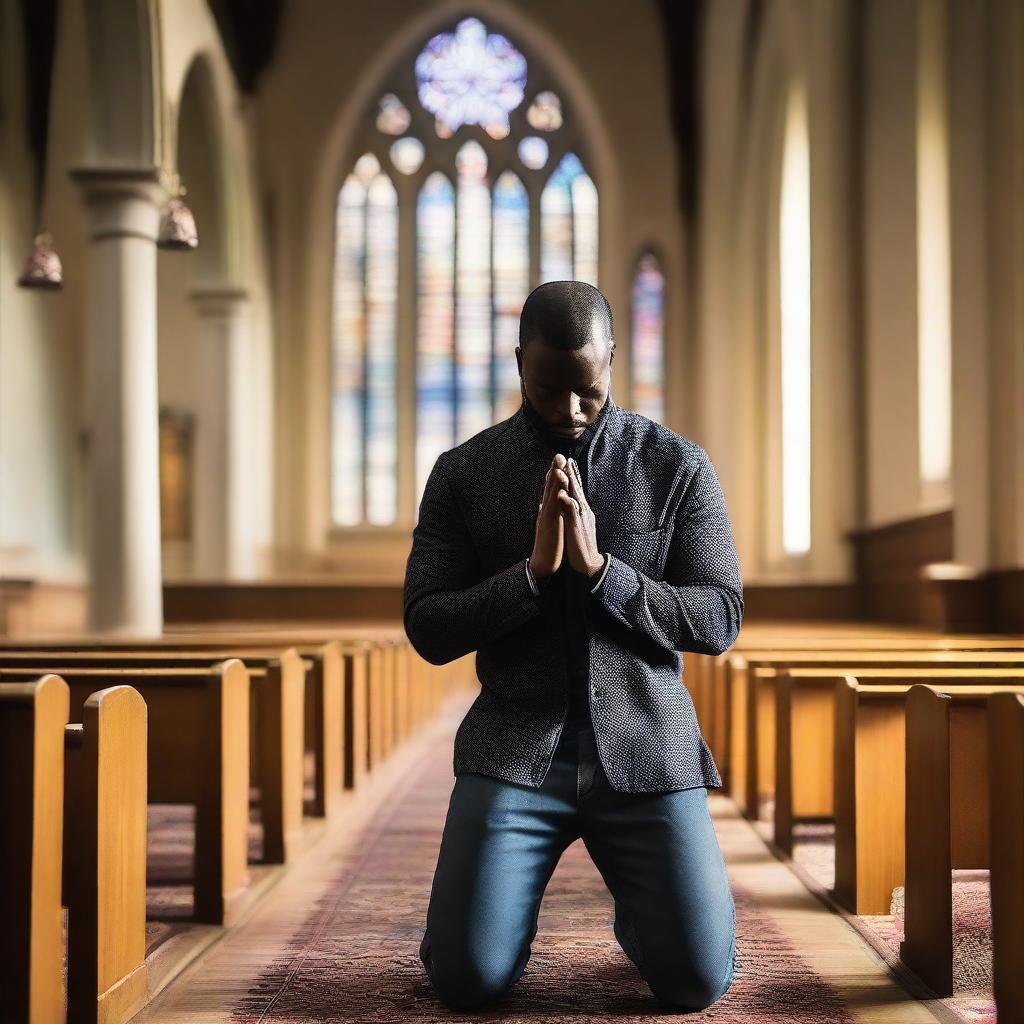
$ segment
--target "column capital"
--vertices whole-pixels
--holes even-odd
[[[140,166],[119,165],[107,166],[95,165],[69,169],[68,174],[82,189],[87,202],[102,199],[119,197],[131,197],[159,202],[166,198],[167,191],[163,183],[163,173],[161,167],[144,165]]]
[[[237,315],[243,311],[250,298],[250,291],[243,287],[227,284],[197,285],[189,291],[189,297],[196,309],[198,315],[212,317]]]
[[[93,241],[134,237],[156,243],[159,224],[159,206],[168,196],[159,166],[92,166],[71,169],[68,174],[81,188],[84,201],[91,214]]]

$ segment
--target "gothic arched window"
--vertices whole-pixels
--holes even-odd
[[[633,409],[651,419],[663,423],[664,412],[665,348],[665,280],[657,258],[652,252],[646,252],[638,260],[633,280],[631,302],[631,376]]]
[[[397,70],[353,143],[353,165],[337,196],[332,332],[331,473],[332,522],[336,526],[387,526],[414,521],[422,488],[437,455],[517,411],[521,396],[515,357],[520,310],[531,288],[548,280],[577,279],[597,285],[598,193],[584,166],[584,149],[578,125],[557,86],[505,36],[491,32],[475,17],[434,36]],[[399,408],[411,410],[414,422],[401,429],[415,451],[408,461],[402,459]]]

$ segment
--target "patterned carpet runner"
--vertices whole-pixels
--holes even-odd
[[[359,1021],[540,1020],[578,1021],[680,1019],[658,1003],[616,942],[611,931],[612,899],[579,840],[563,856],[549,884],[540,912],[539,929],[525,974],[499,1003],[465,1016],[448,1010],[435,998],[417,955],[451,784],[450,736],[442,736],[417,768],[380,807],[358,840],[337,859],[336,871],[326,893],[283,947],[285,951],[255,982],[232,1016],[239,1022]],[[845,1024],[852,1021],[836,991],[812,971],[749,892],[733,882],[738,918],[736,977],[729,991],[705,1012],[686,1015],[688,1020],[742,1024]]]

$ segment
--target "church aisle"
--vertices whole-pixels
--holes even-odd
[[[466,705],[465,695],[457,695],[433,724],[394,757],[363,792],[350,797],[332,830],[296,864],[250,915],[169,985],[135,1020],[136,1024],[335,1020],[388,1021],[465,1019],[519,1021],[649,1020],[661,1018],[652,995],[613,938],[611,898],[579,841],[561,859],[546,893],[530,964],[508,996],[486,1013],[451,1014],[434,997],[416,955],[451,784],[451,742]],[[754,1024],[869,1024],[943,1021],[896,984],[878,956],[842,918],[828,910],[767,847],[727,797],[711,794],[712,812],[728,867],[738,911],[737,977],[724,997],[703,1013],[687,1015],[687,1019]]]

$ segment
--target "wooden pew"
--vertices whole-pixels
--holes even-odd
[[[831,819],[834,813],[834,789],[835,681],[843,672],[834,668],[781,668],[775,678],[776,733],[774,775],[773,841],[783,853],[792,855],[794,820]],[[908,668],[895,671],[887,667],[860,667],[852,670],[860,682],[884,685],[913,682],[958,682],[963,669],[937,667],[933,669]],[[977,679],[1013,678],[1024,669],[1024,656],[1019,669],[979,669],[969,673]]]
[[[51,674],[26,682],[0,684],[0,759],[4,772],[4,786],[0,794],[0,819],[4,824],[4,840],[0,847],[5,903],[10,917],[0,940],[0,993],[0,1020],[44,1022],[65,1020],[65,998],[60,974],[64,957],[61,904],[67,907],[67,1024],[119,1024],[131,1018],[146,1000],[145,944],[146,770],[146,706],[137,690],[120,685],[89,694],[81,710],[81,721],[70,725],[70,688],[61,677]],[[15,869],[19,863],[29,874],[20,876]],[[18,805],[21,813],[8,815]]]
[[[730,786],[726,731],[728,719],[726,711],[726,690],[721,684],[720,668],[722,656],[711,655],[695,652],[686,652],[684,656],[683,682],[690,691],[694,704],[700,730],[714,759],[726,790]]]
[[[993,985],[998,1017],[1002,1020],[1024,1020],[1024,855],[1024,698],[1019,694],[994,693],[988,699],[989,777],[989,821],[997,824],[990,829],[990,887],[993,933]]]
[[[730,650],[718,656],[687,652],[685,657],[690,666],[691,677],[687,684],[693,694],[702,732],[719,769],[725,791],[735,796],[745,784],[746,760],[746,706],[744,700],[734,699],[730,668],[731,654],[770,648],[778,650],[817,650],[875,642],[880,650],[897,643],[889,627],[876,634],[873,627],[856,624],[787,624],[769,629],[759,628],[759,624],[745,625],[737,641]],[[898,641],[901,646],[906,644],[908,635],[901,633]]]
[[[328,816],[333,810],[344,787],[342,766],[345,756],[342,744],[345,717],[342,642],[336,639],[318,639],[315,635],[281,638],[272,633],[250,633],[198,632],[169,634],[156,638],[50,638],[0,642],[0,657],[4,652],[17,653],[28,648],[33,652],[202,652],[213,658],[226,658],[245,651],[262,657],[278,655],[293,647],[307,663],[307,681],[305,693],[305,748],[312,752],[314,763],[314,796],[308,812],[313,816]]]
[[[386,693],[387,685],[385,677],[386,668],[384,648],[380,643],[374,643],[369,652],[369,683],[367,765],[368,771],[372,771],[382,762],[384,755],[385,733]]]
[[[80,724],[69,725],[66,731],[64,824],[63,901],[68,910],[67,951],[67,1024],[120,1024],[129,1020],[147,1000],[146,943],[147,709],[141,694],[131,686],[114,686],[91,694],[83,704]]]
[[[389,639],[381,642],[382,659],[381,698],[381,758],[387,758],[392,752],[396,744],[395,727],[395,713],[396,649],[394,641]]]
[[[994,670],[928,671],[903,670],[890,676],[847,676],[836,680],[835,754],[835,875],[834,898],[856,914],[888,914],[893,889],[905,881],[906,753],[906,700],[912,685],[936,686],[948,691],[984,691],[994,685],[1010,687],[1024,681],[1024,670]]]
[[[0,686],[0,769],[4,782],[0,789],[0,886],[7,918],[0,932],[0,1020],[7,1024],[62,1024],[64,1012],[61,972],[63,955],[61,893],[65,730],[69,720],[69,692],[67,684],[57,676],[49,675],[17,685]]]
[[[942,634],[879,624],[847,623],[758,623],[745,624],[736,642],[730,650],[719,656],[703,656],[709,661],[708,704],[713,720],[702,725],[728,792],[742,805],[746,804],[747,768],[747,708],[746,679],[742,670],[748,655],[768,651],[774,654],[837,650],[887,651],[892,650],[1024,650],[1024,636],[980,634]],[[770,744],[774,718],[767,694],[761,708],[766,720],[762,725],[765,750],[764,768],[770,778],[771,767]],[[732,658],[738,655],[737,672],[732,671]]]
[[[234,920],[248,882],[249,766],[249,671],[239,659],[231,659],[207,668],[98,668],[64,667],[60,674],[69,687],[72,714],[77,717],[99,681],[126,684],[138,690],[147,705],[148,737],[147,803],[192,804],[196,807],[195,836],[194,919],[206,923],[229,924]],[[39,672],[25,669],[0,669],[0,682],[30,682]]]
[[[231,652],[159,650],[86,650],[49,652],[0,650],[0,672],[17,668],[54,670],[63,675],[68,668],[130,669],[135,668],[208,668],[219,660],[238,656],[245,662],[254,685],[256,734],[250,753],[254,756],[252,780],[260,790],[260,809],[263,832],[263,862],[268,863],[287,863],[301,837],[304,781],[303,742],[305,685],[307,664],[293,647],[272,653],[260,649]]]
[[[369,769],[369,743],[370,653],[373,645],[367,641],[343,641],[341,645],[344,668],[345,706],[348,710],[344,724],[344,763],[343,772],[344,784],[347,789],[356,789],[362,785]]]
[[[408,738],[414,726],[411,701],[411,685],[410,670],[412,647],[406,640],[399,640],[396,645],[396,659],[397,731],[400,742]]]
[[[732,794],[747,817],[755,820],[759,817],[761,802],[774,794],[775,738],[775,681],[780,668],[833,668],[844,671],[873,667],[934,667],[947,663],[960,667],[1013,667],[1024,655],[1009,642],[1010,651],[1003,651],[1008,641],[996,641],[996,647],[976,651],[939,649],[907,650],[850,649],[819,651],[754,651],[730,656],[730,680],[734,713],[738,702],[744,707],[742,736],[733,729],[732,738],[743,745],[744,778],[734,776]]]
[[[197,651],[224,656],[232,653],[292,646],[313,664],[307,686],[306,719],[307,748],[313,749],[317,768],[314,804],[308,812],[330,814],[340,790],[355,785],[351,764],[370,765],[381,760],[392,747],[436,707],[440,692],[464,665],[432,666],[418,656],[400,627],[365,628],[361,625],[289,628],[274,626],[230,624],[229,628],[208,627],[200,631],[178,630],[156,639],[50,637],[32,641],[32,651],[137,651],[151,649],[188,652]],[[373,657],[365,687],[356,687],[356,699],[363,698],[363,706],[353,712],[346,701],[353,685],[344,676],[351,670],[344,660],[352,657],[352,644],[357,651],[363,645],[380,645],[383,652]],[[348,720],[353,714],[367,725],[366,741],[358,740],[363,733]],[[361,744],[361,753],[353,758],[347,750],[345,736]],[[0,641],[0,652],[17,653],[15,643]],[[389,645],[395,645],[395,654],[386,653]],[[413,685],[414,674],[420,681]]]
[[[906,741],[906,875],[904,905],[904,939],[900,945],[900,957],[940,996],[953,995],[953,905],[952,870],[966,868],[986,869],[990,867],[990,832],[995,821],[1002,823],[1004,810],[998,809],[998,818],[990,821],[989,770],[989,696],[997,691],[991,687],[955,691],[914,685],[907,696]],[[1024,694],[1024,685],[998,689]]]

